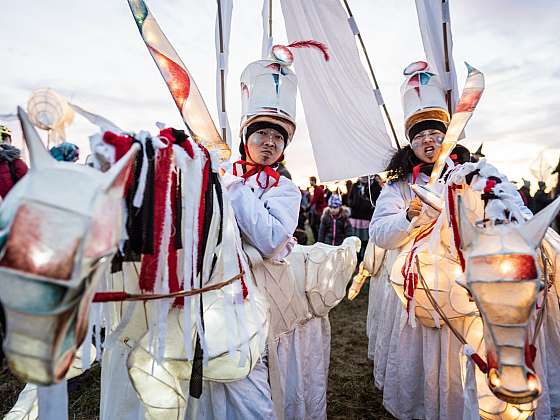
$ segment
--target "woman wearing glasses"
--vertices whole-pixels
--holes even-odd
[[[461,371],[460,363],[461,345],[447,327],[437,328],[426,328],[418,322],[415,328],[409,324],[407,312],[388,280],[384,282],[378,280],[370,286],[368,321],[368,332],[369,342],[368,357],[374,361],[374,376],[376,386],[383,390],[383,404],[396,418],[450,419],[463,418],[463,388],[457,373]],[[410,144],[397,151],[387,166],[388,180],[378,199],[370,225],[370,240],[382,248],[394,251],[385,258],[386,270],[390,272],[398,250],[414,238],[413,230],[432,221],[437,215],[420,201],[411,190],[410,184],[427,184],[434,164],[438,157],[450,119],[445,96],[445,91],[437,75],[432,73],[425,62],[416,62],[408,66],[404,72],[406,79],[401,89],[402,101],[405,117],[405,133]],[[450,156],[459,163],[469,162],[470,158],[468,150],[462,146],[457,146]],[[519,198],[519,210],[526,218],[532,215]]]

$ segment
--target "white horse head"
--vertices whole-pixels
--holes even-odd
[[[28,174],[17,183],[0,206],[0,297],[6,312],[7,330],[4,348],[11,370],[24,381],[45,384],[55,383],[63,379],[87,330],[89,304],[95,291],[95,283],[116,251],[121,235],[122,206],[121,201],[129,171],[137,151],[136,146],[105,174],[85,166],[53,160],[22,108],[18,109],[32,165]]]
[[[488,384],[492,392],[503,401],[516,404],[534,401],[542,393],[542,386],[533,366],[534,350],[531,345],[530,326],[536,307],[538,294],[545,287],[539,262],[538,251],[547,229],[560,207],[560,199],[556,200],[545,209],[527,222],[498,224],[493,221],[487,228],[480,228],[471,223],[466,214],[461,198],[459,198],[459,223],[461,235],[461,246],[465,259],[465,269],[464,286],[468,289],[480,312],[483,322],[488,368]]]

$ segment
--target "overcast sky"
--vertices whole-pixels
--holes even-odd
[[[0,51],[1,81],[0,114],[14,113],[17,105],[25,105],[33,89],[51,87],[78,105],[107,117],[124,129],[135,131],[142,129],[154,130],[156,120],[182,128],[183,123],[163,81],[140,37],[125,0],[98,0],[91,2],[64,0],[37,1],[21,0],[7,3],[0,15],[0,37],[3,41]],[[540,154],[554,167],[560,152],[560,2],[555,0],[473,0],[467,1],[451,0],[451,14],[455,60],[461,89],[466,75],[462,62],[467,61],[486,74],[486,91],[468,127],[465,144],[474,150],[482,140],[487,158],[515,181],[530,175],[529,167]],[[370,54],[383,95],[400,135],[404,140],[399,91],[403,78],[402,69],[411,62],[424,58],[413,0],[349,0]],[[216,2],[209,0],[150,0],[148,5],[194,77],[214,117],[216,117],[214,31]],[[240,113],[239,75],[248,63],[260,58],[262,0],[238,0],[234,2],[227,95],[227,104],[232,130],[237,131]],[[305,178],[316,172],[300,103],[296,136],[287,153],[288,166],[298,183],[305,184]],[[96,129],[78,116],[68,131],[68,139],[87,149],[87,136]],[[278,0],[274,0],[273,29],[276,44],[286,41],[283,21]]]

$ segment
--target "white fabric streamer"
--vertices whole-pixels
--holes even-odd
[[[39,386],[37,389],[38,393],[39,415],[39,420],[68,420],[68,400],[67,381],[63,379],[60,383],[49,386]]]
[[[95,315],[93,314],[98,311],[94,311],[92,307],[91,308],[88,321],[88,329],[85,337],[83,342],[81,346],[82,350],[82,356],[81,360],[82,364],[82,369],[85,370],[89,369],[91,365],[90,354],[92,343],[92,339],[94,320]]]
[[[463,395],[464,401],[463,420],[476,420],[480,419],[478,400],[475,367],[474,363],[470,356],[475,353],[474,349],[469,345],[467,344],[463,346],[463,353],[467,356],[465,366],[466,376]]]
[[[281,0],[289,42],[312,39],[325,43],[329,49],[330,61],[325,61],[322,55],[311,49],[298,50],[295,54],[295,69],[298,76],[300,91],[316,164],[321,181],[328,181],[345,179],[383,171],[389,158],[394,152],[391,142],[386,130],[381,112],[376,100],[373,87],[360,58],[354,35],[348,23],[347,15],[339,0],[308,1],[294,0]]]
[[[200,162],[197,158],[197,150],[195,150],[195,159],[191,159],[183,149],[178,146],[174,146],[175,158],[176,162],[182,173],[183,216],[182,236],[183,238],[183,288],[186,292],[192,289],[193,263],[193,259],[195,235],[195,227],[194,223],[195,211],[194,206],[185,204],[200,197],[201,179],[194,179],[195,175],[200,173]],[[187,360],[193,360],[192,337],[191,330],[192,320],[191,316],[192,312],[192,298],[185,295],[184,302],[183,318],[184,330],[184,343]]]
[[[143,201],[147,178],[148,166],[148,159],[146,151],[146,142],[149,136],[145,135],[147,133],[142,131],[142,135],[139,135],[137,139],[139,140],[142,146],[142,165],[139,177],[137,190],[133,199],[133,206],[136,208],[140,208]]]
[[[159,257],[158,266],[156,274],[156,281],[155,292],[165,294],[169,293],[169,279],[168,262],[169,248],[172,226],[171,187],[172,183],[170,178],[168,182],[165,201],[165,205],[164,226],[162,236],[161,247],[159,253]],[[157,301],[158,306],[157,329],[158,334],[157,345],[155,348],[155,354],[158,364],[162,360],[165,350],[165,344],[167,328],[167,317],[172,301],[168,298]],[[172,175],[168,174],[169,178]]]

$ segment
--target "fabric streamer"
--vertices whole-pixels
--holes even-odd
[[[383,171],[387,161],[394,151],[375,97],[374,90],[367,73],[361,62],[354,36],[348,23],[347,16],[340,1],[336,0],[325,0],[320,2],[292,0],[280,0],[289,41],[293,42],[304,39],[311,39],[319,41],[327,45],[331,59],[327,61],[313,51],[299,50],[294,62],[297,71],[302,100],[315,160],[321,181],[329,181],[346,179]]]
[[[465,378],[463,395],[464,401],[463,420],[477,420],[480,418],[478,401],[475,365],[471,357],[476,351],[469,345],[467,344],[463,346],[463,353],[466,357],[465,368],[466,378]]]
[[[49,386],[39,386],[37,389],[38,393],[39,411],[39,420],[68,420],[68,400],[67,381],[63,379],[60,383]]]

